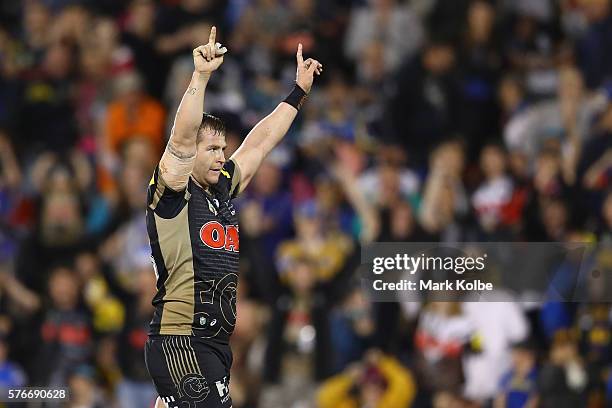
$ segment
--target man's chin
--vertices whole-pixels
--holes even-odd
[[[217,184],[219,180],[219,174],[214,174],[206,173],[204,177],[198,176],[194,174],[192,175],[196,182],[203,187],[204,187]]]
[[[213,185],[218,183],[220,174],[219,173],[213,174],[208,173],[205,179],[207,184],[209,185]]]

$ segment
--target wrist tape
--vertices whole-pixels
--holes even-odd
[[[291,92],[283,101],[287,103],[294,107],[299,111],[301,107],[307,98],[307,93],[300,87],[296,84]]]

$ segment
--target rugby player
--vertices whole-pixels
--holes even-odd
[[[216,42],[216,28],[212,26],[208,43],[193,50],[195,70],[177,112],[168,143],[148,187],[146,220],[157,284],[157,292],[153,300],[155,310],[145,348],[145,362],[159,396],[155,408],[168,407],[193,408],[232,407],[228,388],[232,358],[229,342],[236,320],[236,291],[239,255],[238,217],[232,201],[248,184],[266,156],[284,137],[311,88],[315,75],[321,75],[322,66],[316,59],[303,60],[301,43],[296,50],[297,74],[294,88],[283,102],[251,130],[241,145],[227,162],[224,153],[226,144],[224,124],[217,118],[204,113],[204,98],[207,85],[212,73],[222,65],[226,48]]]

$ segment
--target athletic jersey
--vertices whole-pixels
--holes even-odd
[[[187,335],[210,339],[217,343],[227,344],[234,328],[236,316],[236,294],[239,260],[239,241],[238,218],[232,202],[239,190],[240,173],[235,161],[229,160],[222,168],[218,183],[207,191],[190,178],[185,190],[178,192],[171,189],[164,181],[157,166],[148,188],[146,219],[153,263],[157,279],[157,292],[152,302],[155,307],[154,317],[151,322],[149,334],[174,335]]]

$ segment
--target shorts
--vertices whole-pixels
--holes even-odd
[[[231,408],[232,402],[229,393],[230,368],[232,363],[232,356],[229,345],[213,345],[200,338],[188,336],[162,335],[150,335],[145,346],[145,363],[159,396],[169,408]]]

